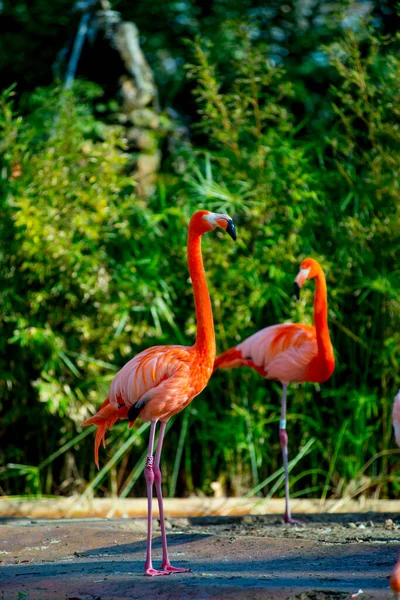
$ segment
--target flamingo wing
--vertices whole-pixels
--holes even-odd
[[[97,428],[95,443],[95,462],[99,468],[99,447],[102,442],[104,447],[106,431],[120,418],[128,418],[132,427],[138,415],[145,420],[160,420],[170,413],[179,412],[189,400],[187,400],[187,385],[179,389],[183,381],[187,382],[192,358],[188,348],[181,346],[157,346],[144,351],[132,359],[117,373],[110,386],[109,395],[97,413],[85,421],[82,425],[95,424]],[[157,398],[162,401],[157,403]]]
[[[283,324],[265,328],[245,340],[235,348],[241,352],[244,359],[251,361],[258,370],[262,369],[265,377],[278,380],[284,383],[304,381],[307,369],[311,362],[317,355],[318,351],[314,327],[302,324]]]
[[[127,407],[129,417],[135,416],[130,420],[134,420],[150,400],[157,394],[163,391],[166,393],[168,388],[168,381],[170,386],[176,388],[176,384],[171,386],[175,379],[180,379],[188,374],[191,362],[191,357],[187,347],[181,346],[155,346],[142,352],[129,361],[117,374],[111,384],[109,394],[110,404],[117,408],[123,405]]]

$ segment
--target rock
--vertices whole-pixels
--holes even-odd
[[[131,22],[121,22],[116,29],[113,41],[123,60],[130,77],[131,78],[123,77],[121,84],[125,112],[128,113],[133,110],[143,107],[157,100],[157,90],[154,81],[153,74],[140,47],[139,40],[139,32],[135,24]]]
[[[395,529],[395,524],[392,519],[391,520],[390,518],[386,520],[384,524],[384,528],[388,530],[392,530]]]

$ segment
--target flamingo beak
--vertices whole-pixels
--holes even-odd
[[[227,226],[226,231],[235,242],[237,236],[236,233],[235,223],[234,223],[233,219],[230,219]]]
[[[300,269],[300,270],[294,282],[294,292],[296,296],[297,300],[301,299],[300,298],[300,291],[303,284],[307,279],[310,272],[310,269]]]
[[[216,219],[216,224],[227,232],[234,241],[236,240],[236,231],[235,224],[232,218],[226,215]]]

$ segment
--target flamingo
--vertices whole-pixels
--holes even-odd
[[[193,287],[197,325],[196,341],[193,346],[166,345],[152,347],[143,351],[133,358],[117,373],[110,386],[108,397],[95,415],[87,419],[82,425],[97,425],[95,444],[95,462],[99,468],[99,447],[101,442],[105,445],[105,431],[121,418],[127,418],[131,428],[138,417],[151,424],[147,456],[145,466],[145,474],[148,502],[148,525],[146,558],[144,570],[147,576],[159,576],[190,571],[190,569],[178,568],[171,565],[168,554],[161,484],[160,458],[166,425],[171,417],[181,411],[205,388],[212,373],[216,350],[212,309],[204,271],[201,249],[201,238],[203,234],[218,227],[223,228],[235,241],[236,235],[234,221],[227,215],[201,210],[193,215],[189,223],[187,249],[188,265]],[[155,485],[159,508],[162,542],[162,566],[160,571],[153,568],[151,551],[152,533],[152,506],[153,484]],[[156,427],[158,420],[160,424],[158,442],[154,457],[153,452]]]
[[[400,388],[397,394],[394,399],[392,414],[392,420],[395,438],[397,444],[400,448]]]
[[[394,399],[392,414],[392,420],[395,438],[397,444],[400,448],[400,388],[397,394]],[[390,586],[395,595],[396,599],[400,599],[400,554],[398,560],[394,567],[390,579]]]
[[[326,382],[334,371],[334,355],[329,333],[327,315],[327,289],[325,277],[322,268],[315,259],[307,258],[302,261],[299,272],[294,283],[296,295],[299,297],[301,287],[307,279],[316,279],[316,288],[314,302],[314,325],[288,323],[266,327],[220,355],[215,361],[214,369],[229,368],[244,366],[252,368],[265,378],[280,381],[282,386],[281,415],[279,429],[279,435],[283,459],[285,479],[285,507],[284,522],[289,523],[297,523],[291,516],[289,502],[288,447],[288,438],[286,430],[286,401],[288,385],[293,382]]]

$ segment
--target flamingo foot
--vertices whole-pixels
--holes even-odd
[[[177,568],[173,566],[169,563],[164,563],[166,564],[162,564],[162,569],[163,569],[170,574],[174,573],[178,573],[191,572],[191,569],[189,568]]]
[[[149,576],[152,577],[157,576],[161,576],[170,575],[170,572],[167,570],[157,570],[152,567],[149,567],[145,568],[145,576]]]
[[[305,525],[306,523],[305,521],[299,520],[294,518],[290,516],[285,514],[284,516],[284,520],[285,524],[292,525]]]

